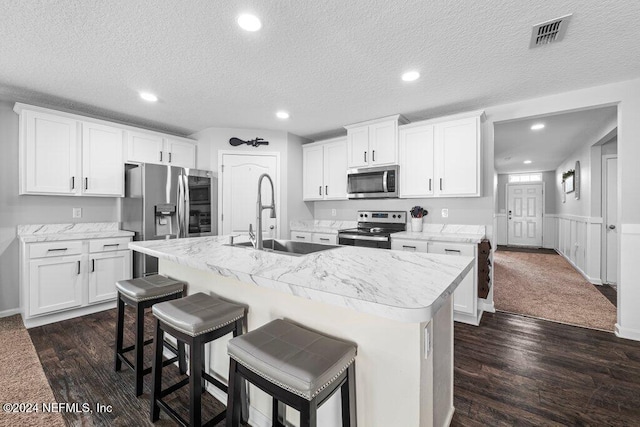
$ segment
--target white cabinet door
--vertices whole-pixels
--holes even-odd
[[[29,275],[28,279],[29,289],[28,316],[32,316],[81,306],[82,302],[82,284],[84,276],[81,264],[82,255],[48,258],[32,260],[29,263]]]
[[[157,135],[140,132],[128,131],[127,146],[127,161],[146,163],[154,163],[159,164],[167,161],[167,155],[163,150],[163,138]]]
[[[308,242],[312,241],[312,233],[306,232],[302,232],[292,231],[291,234],[291,240],[301,241],[305,241]]]
[[[369,126],[369,146],[371,158],[369,164],[372,166],[391,164],[397,164],[397,158],[398,140],[397,142],[398,129],[397,120],[381,122]]]
[[[338,239],[337,234],[321,233],[313,233],[311,237],[311,241],[315,243],[325,244],[329,244],[334,245],[338,244]]]
[[[345,138],[344,140],[330,143],[324,145],[324,200],[347,200],[347,142]]]
[[[34,111],[24,111],[22,124],[24,133],[24,140],[21,149],[21,160],[22,164],[20,194],[51,194],[70,195],[79,192],[80,184],[79,167],[77,154],[78,146],[77,130],[78,121],[71,119]]]
[[[116,290],[115,283],[121,280],[130,279],[132,276],[131,263],[131,251],[117,251],[91,254],[89,265],[88,303],[95,303],[115,299],[116,297]]]
[[[368,166],[370,161],[369,148],[369,126],[363,126],[347,130],[348,152],[348,168]]]
[[[324,146],[320,144],[307,147],[303,146],[303,200],[307,201],[314,200],[323,200],[325,190],[323,186],[324,182],[323,178],[324,152]]]
[[[187,168],[196,168],[196,146],[197,145],[171,138],[166,138],[166,150],[167,156],[164,160],[173,166],[177,166]]]
[[[480,192],[480,177],[479,173],[480,157],[480,141],[479,118],[474,117],[435,125],[435,150],[437,186],[437,193],[442,196],[478,196]]]
[[[82,193],[88,195],[114,196],[119,197],[124,196],[124,172],[123,149],[123,131],[117,128],[91,123],[85,121],[82,125],[83,132],[82,145],[82,164],[83,178],[81,183]]]
[[[428,125],[400,130],[399,163],[399,170],[400,178],[399,182],[400,198],[426,197],[434,196],[434,131],[432,125]]]
[[[454,293],[454,310],[466,314],[476,316],[477,293],[475,288],[476,284],[474,279],[476,270],[474,266],[460,284]],[[476,246],[471,244],[455,244],[440,242],[433,242],[429,247],[429,253],[459,256],[466,256],[475,257],[475,252]]]

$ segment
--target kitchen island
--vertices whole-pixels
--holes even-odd
[[[473,258],[349,247],[340,247],[303,256],[293,256],[226,245],[229,236],[212,237],[130,243],[130,248],[159,258],[160,272],[188,283],[188,293],[202,292],[211,293],[248,306],[248,329],[252,330],[276,318],[285,318],[320,332],[355,342],[359,347],[356,362],[357,411],[358,423],[365,426],[447,426],[453,414],[453,329],[452,294],[462,279],[472,267]],[[271,399],[252,386],[250,392],[250,424],[267,426],[271,411]],[[223,379],[227,376],[226,338],[210,344],[206,357],[210,373]],[[319,426],[339,425],[339,397],[337,393],[318,410]],[[295,411],[288,410],[289,421],[297,422]],[[212,388],[212,394],[224,401],[224,395]]]

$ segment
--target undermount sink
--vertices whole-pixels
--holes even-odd
[[[264,251],[296,256],[300,256],[317,252],[338,248],[340,246],[297,241],[273,239],[263,240]],[[241,243],[235,243],[229,246],[253,248],[253,244],[250,242],[243,242]]]

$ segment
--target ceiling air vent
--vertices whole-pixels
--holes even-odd
[[[551,43],[560,41],[564,38],[572,13],[561,17],[538,24],[533,26],[530,48],[532,48]]]

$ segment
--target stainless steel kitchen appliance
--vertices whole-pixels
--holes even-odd
[[[349,199],[378,198],[398,198],[398,173],[399,167],[396,165],[368,168],[350,169],[347,172],[347,191]]]
[[[406,212],[402,211],[358,211],[357,228],[339,230],[338,235],[338,240],[340,245],[391,249],[391,234],[406,230]]]
[[[155,240],[213,235],[217,235],[217,178],[213,172],[165,165],[147,164],[127,164],[125,170],[125,196],[122,200],[122,229],[135,232],[134,240]],[[133,265],[134,277],[140,277],[146,274],[156,273],[158,269],[157,258],[134,252]]]

